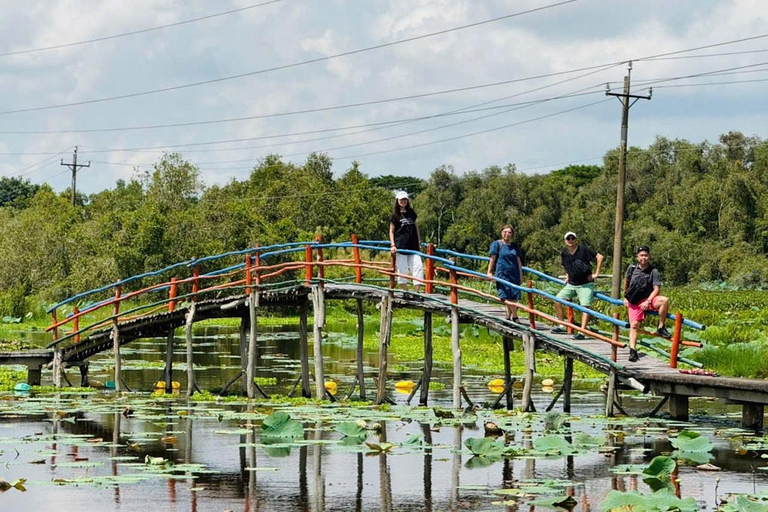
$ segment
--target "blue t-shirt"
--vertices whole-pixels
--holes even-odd
[[[490,256],[496,256],[495,277],[500,278],[515,284],[521,284],[520,277],[520,269],[518,265],[518,257],[522,261],[523,257],[522,252],[518,245],[514,243],[506,244],[500,240],[496,240],[490,245]]]

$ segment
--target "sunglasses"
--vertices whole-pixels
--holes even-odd
[[[565,240],[572,241],[570,240],[574,240],[577,238],[573,236],[569,236],[565,238],[567,239]]]

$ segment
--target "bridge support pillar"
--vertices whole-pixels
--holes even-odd
[[[257,345],[257,314],[256,310],[259,299],[257,290],[251,289],[248,303],[249,315],[249,322],[250,332],[248,348],[247,366],[245,376],[247,384],[247,390],[248,398],[253,399],[256,395],[256,385],[254,380],[256,367]]]
[[[382,404],[386,398],[386,384],[388,365],[388,348],[391,336],[392,314],[392,296],[390,292],[382,298],[380,308],[380,329],[379,352],[379,367],[377,387],[377,394],[375,403],[378,405]]]
[[[186,318],[185,330],[186,348],[187,376],[187,396],[191,397],[193,394],[196,387],[193,363],[193,326],[196,309],[196,303],[192,302],[189,308]]]
[[[174,330],[170,329],[167,335],[166,342],[166,356],[164,376],[165,384],[165,393],[172,393],[173,389],[172,385],[173,383],[172,376],[173,378],[173,362],[174,340]]]
[[[608,383],[606,392],[605,413],[605,417],[612,417],[614,414],[614,403],[616,396],[616,379],[617,377],[615,369],[611,368],[610,372],[608,376]]]
[[[60,349],[57,347],[54,352],[53,360],[52,364],[53,372],[53,383],[56,388],[61,388],[62,384],[61,382],[62,374],[62,358]]]
[[[314,347],[315,373],[316,396],[321,399],[325,397],[326,391],[325,389],[324,364],[322,348],[322,329],[325,321],[324,316],[325,309],[324,304],[324,292],[320,285],[314,285],[312,288],[313,314],[314,312],[313,323]]]
[[[432,312],[425,311],[423,323],[424,331],[424,367],[422,376],[420,400],[419,401],[420,405],[427,406],[429,392],[429,388],[433,363],[432,325]]]
[[[512,387],[511,365],[510,360],[510,352],[513,346],[513,339],[505,335],[503,338],[504,379],[505,385],[504,392],[506,400],[506,406],[507,410],[512,410],[514,407],[514,403],[513,399],[514,395]]]
[[[571,395],[573,376],[573,359],[566,356],[564,366],[563,396],[563,412],[567,413],[571,413]]]
[[[526,365],[524,386],[523,391],[523,399],[522,408],[524,412],[535,410],[531,395],[532,391],[533,381],[536,369],[535,360],[535,339],[532,335],[525,333],[522,338],[525,357],[525,365]]]
[[[299,330],[300,353],[301,375],[301,393],[304,398],[311,398],[311,390],[309,366],[308,343],[308,305],[307,300],[304,300],[300,307]]]
[[[689,397],[681,395],[670,395],[669,406],[670,419],[678,421],[688,421],[689,417]]]
[[[247,384],[246,373],[248,352],[247,351],[248,343],[247,339],[248,327],[248,322],[247,318],[243,316],[240,323],[239,328],[240,358],[241,356],[241,391],[243,396],[247,396]]]
[[[742,427],[759,431],[763,431],[764,417],[764,405],[756,403],[744,403],[742,406]]]
[[[31,386],[39,386],[41,383],[41,376],[42,372],[40,364],[33,364],[28,366],[27,377],[27,383]]]
[[[364,324],[363,303],[362,299],[356,299],[357,325],[357,351],[356,355],[357,373],[357,378],[359,386],[359,394],[361,401],[366,399],[364,365],[364,336],[365,328]]]
[[[114,371],[115,390],[117,394],[122,391],[122,370],[121,365],[120,342],[119,343],[120,337],[117,318],[113,322],[112,337],[113,343],[114,365],[115,370]]]
[[[79,367],[80,372],[81,376],[81,380],[80,387],[89,387],[89,380],[88,376],[89,370],[89,363],[86,359]]]
[[[459,318],[458,306],[453,306],[451,310],[452,345],[453,359],[453,407],[457,409],[461,409],[461,391],[462,369],[462,355],[460,341]]]

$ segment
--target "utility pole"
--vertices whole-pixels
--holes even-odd
[[[624,78],[623,87],[623,93],[612,93],[608,84],[606,86],[606,95],[617,97],[622,105],[621,141],[619,151],[619,163],[616,208],[615,219],[612,278],[612,289],[611,296],[616,299],[620,298],[621,288],[622,266],[621,262],[623,238],[624,202],[627,150],[627,142],[629,109],[640,99],[650,100],[652,95],[652,88],[647,96],[635,95],[630,94],[630,81],[632,66],[631,60],[628,65],[627,74]]]
[[[72,174],[71,193],[71,202],[74,207],[76,198],[76,177],[78,169],[86,167],[90,167],[91,162],[89,160],[88,164],[77,164],[77,156],[78,148],[76,145],[74,149],[73,159],[73,163],[64,163],[62,158],[60,166],[61,165],[67,166],[71,170]]]

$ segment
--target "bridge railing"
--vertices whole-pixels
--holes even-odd
[[[523,286],[494,277],[490,279],[518,290],[526,296],[526,303],[505,301],[472,285],[490,280],[486,274],[457,265],[458,257],[488,262],[486,257],[460,253],[428,245],[426,252],[402,250],[401,253],[418,255],[425,260],[425,278],[419,279],[397,274],[395,254],[390,252],[388,241],[360,241],[353,234],[351,242],[324,243],[319,239],[309,242],[298,242],[251,248],[182,262],[73,296],[50,307],[53,322],[46,330],[53,333],[53,341],[49,346],[61,347],[77,343],[90,333],[125,320],[143,318],[162,311],[174,312],[179,304],[213,296],[220,298],[248,293],[252,287],[260,291],[274,291],[317,283],[352,281],[359,284],[381,283],[383,288],[394,289],[398,277],[423,284],[430,300],[440,300],[428,295],[437,290],[448,290],[451,305],[459,305],[459,293],[485,300],[514,305],[528,314],[530,327],[535,329],[537,319],[560,325],[613,346],[613,360],[616,360],[616,348],[626,346],[620,339],[620,330],[628,328],[628,323],[618,318],[566,301],[533,286],[530,280]],[[611,325],[613,332],[611,337],[575,326],[572,316],[573,310],[588,314]],[[565,322],[534,307],[536,297],[568,306],[569,316]],[[679,313],[675,321],[675,333],[670,354],[671,366],[676,367],[680,345],[698,346],[696,342],[682,340],[682,327],[685,321]],[[160,281],[123,294],[124,287],[160,277]],[[526,267],[524,271],[538,278],[558,282],[555,278]],[[216,263],[225,266],[200,274],[200,268]],[[58,311],[72,304],[72,312],[58,320]],[[108,294],[108,297],[80,306],[79,301]],[[168,276],[183,269],[192,274],[185,277]],[[325,251],[334,252],[332,259],[325,259]],[[337,275],[326,277],[326,269]],[[447,274],[447,280],[438,277]]]

